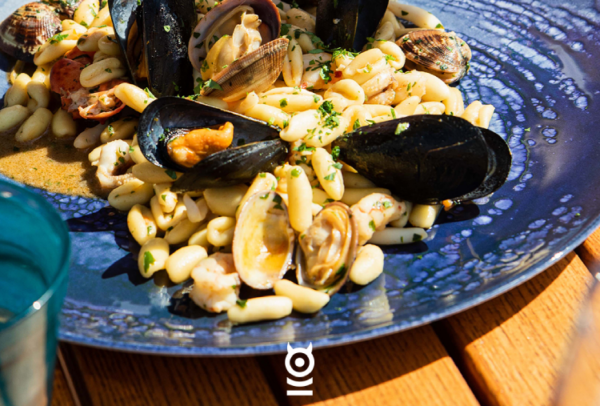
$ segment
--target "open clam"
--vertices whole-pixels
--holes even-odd
[[[299,245],[296,251],[296,273],[299,284],[332,295],[338,291],[345,283],[349,275],[349,271],[356,256],[358,248],[358,232],[356,221],[352,216],[352,212],[348,206],[338,201],[327,205],[317,215],[310,227],[299,236]]]
[[[474,126],[464,119],[452,116],[428,115],[417,115],[384,122],[361,128],[335,141],[332,145],[340,148],[340,159],[353,167],[361,174],[379,186],[388,188],[400,198],[417,203],[431,204],[440,203],[445,200],[462,201],[471,200],[488,195],[498,189],[507,180],[512,160],[510,150],[504,140],[497,133]]]
[[[116,35],[126,60],[134,82],[140,86],[144,87],[146,81],[152,93],[158,97],[176,95],[192,95],[193,89],[192,67],[187,56],[187,42],[196,21],[196,15],[193,1],[181,0],[145,0],[141,3],[136,0],[109,0],[109,7]]]
[[[212,80],[214,86],[204,87],[201,92],[204,95],[211,95],[230,102],[242,99],[250,91],[262,92],[272,85],[281,73],[288,46],[288,39],[278,38],[281,26],[280,16],[277,8],[271,0],[224,0],[209,11],[200,21],[195,28],[188,45],[189,58],[195,70],[200,73],[204,81]]]
[[[0,50],[20,60],[28,62],[33,62],[34,55],[40,46],[44,44],[47,40],[57,33],[61,31],[61,21],[56,13],[54,8],[47,4],[36,2],[25,4],[3,21],[0,25]]]
[[[411,32],[401,37],[396,42],[404,52],[406,57],[406,69],[418,69],[433,74],[448,84],[458,81],[468,73],[471,51],[469,46],[454,33],[432,29],[430,30],[420,30]]]
[[[260,192],[252,196],[240,209],[240,215],[236,224],[232,249],[235,266],[242,281],[254,289],[267,289],[272,288],[274,283],[282,278],[291,265],[294,246],[295,234],[290,225],[286,206],[281,197],[275,192],[271,191],[266,193]]]
[[[172,190],[194,190],[210,187],[222,187],[252,180],[258,173],[271,170],[281,161],[286,160],[287,148],[284,142],[279,139],[278,129],[258,120],[189,100],[175,97],[165,97],[155,101],[145,109],[139,121],[138,132],[138,140],[142,153],[152,163],[160,167],[186,173],[173,184]],[[197,134],[194,130],[203,130],[226,131],[225,123],[231,123],[233,133],[229,141],[228,146],[210,154],[191,166],[176,157],[187,154],[178,154],[169,146],[175,140],[189,135],[190,143]],[[221,137],[217,142],[222,146],[223,142]]]

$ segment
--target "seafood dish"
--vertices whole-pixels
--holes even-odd
[[[55,181],[43,185],[63,193],[91,193],[106,198],[113,208],[127,213],[127,224],[142,278],[168,277],[171,284],[181,284],[195,305],[210,313],[226,313],[232,325],[278,319],[295,312],[313,314],[327,305],[332,295],[371,283],[384,272],[384,253],[380,246],[414,243],[425,240],[440,211],[493,194],[506,182],[511,166],[511,152],[504,139],[489,129],[495,107],[475,101],[466,106],[457,84],[468,73],[472,56],[469,45],[426,10],[392,0],[346,0],[288,3],[278,0],[52,0],[25,4],[0,24],[0,50],[16,60],[0,116],[0,135],[17,157],[47,139],[69,147],[73,163],[89,173],[86,192]],[[36,163],[34,178],[54,160]],[[26,183],[36,183],[11,170],[6,174]],[[70,182],[84,182],[73,171]]]

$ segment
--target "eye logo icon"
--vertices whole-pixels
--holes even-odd
[[[315,360],[312,354],[312,344],[311,342],[307,348],[292,348],[288,342],[287,351],[288,353],[285,359],[285,366],[288,373],[297,378],[305,378],[313,371],[315,364]],[[312,385],[313,381],[312,377],[304,380],[297,380],[287,377],[287,384],[297,388],[303,388]],[[302,389],[304,390],[287,390],[287,396],[313,396],[313,390]],[[308,361],[308,364],[304,370],[306,363],[305,356]],[[293,357],[294,359],[292,364]]]

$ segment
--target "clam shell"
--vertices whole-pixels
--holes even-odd
[[[263,45],[275,39],[280,35],[281,23],[279,11],[275,5],[271,0],[224,0],[208,12],[198,23],[194,29],[194,35],[190,38],[188,46],[189,52],[189,58],[195,69],[200,72],[202,60],[207,56],[207,51],[204,45],[205,41],[212,31],[213,24],[218,24],[222,18],[226,16],[238,8],[246,8],[251,7],[261,20],[269,29],[261,31]]]
[[[290,225],[287,208],[281,197],[275,191],[255,193],[242,207],[236,224],[232,249],[235,267],[242,281],[252,288],[264,290],[272,288],[274,283],[282,278],[291,265],[294,247],[295,235]]]
[[[438,77],[448,84],[460,80],[467,72],[469,67],[468,63],[471,57],[471,51],[467,44],[463,41],[454,33],[450,33],[439,30],[419,30],[410,32],[399,39],[396,42],[404,52],[407,60],[406,68],[414,68],[428,72]]]
[[[0,25],[0,50],[20,60],[28,62],[33,62],[33,58],[39,47],[43,44],[51,37],[61,30],[61,21],[53,8],[43,3],[36,2],[34,3],[29,3],[21,7],[7,18]]]
[[[301,234],[300,239],[300,243],[296,249],[296,274],[299,285],[308,287],[332,295],[339,291],[346,282],[349,276],[350,269],[356,257],[358,250],[358,229],[356,220],[352,215],[350,208],[345,204],[340,202],[334,202],[327,205],[318,213],[310,227]],[[335,269],[329,268],[329,272],[333,272],[334,281],[325,286],[316,282],[316,276],[307,275],[307,267],[304,249],[302,247],[302,241],[306,241],[308,237],[315,227],[318,227],[318,218],[332,211],[340,211],[340,215],[343,216],[347,223],[345,230],[337,230],[341,236],[347,238],[347,251],[343,258],[337,258],[333,265]],[[326,258],[331,261],[330,247],[327,242],[335,241],[336,235],[330,231],[330,233],[325,239],[325,244],[319,246],[319,252],[314,254],[319,258]],[[321,231],[316,234],[323,238],[322,233],[325,231]],[[330,280],[331,276],[326,279]]]
[[[279,76],[283,68],[284,59],[287,55],[287,49],[289,42],[287,38],[279,38],[262,46],[255,51],[241,58],[233,63],[227,68],[215,75],[212,80],[220,85],[222,89],[214,89],[209,87],[202,90],[202,95],[210,95],[221,99],[227,102],[231,102],[239,100],[245,97],[250,92],[254,91],[258,93],[265,91],[274,83]]]

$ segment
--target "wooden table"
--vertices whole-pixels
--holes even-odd
[[[316,366],[312,374],[314,395],[310,397],[288,397],[283,355],[237,358],[175,358],[121,353],[65,344],[60,347],[61,358],[56,370],[53,405],[77,406],[224,405],[473,405],[552,405],[555,387],[573,336],[578,314],[593,280],[593,275],[600,270],[600,229],[576,250],[535,278],[507,293],[477,307],[431,325],[361,343],[334,348],[314,351]]]

